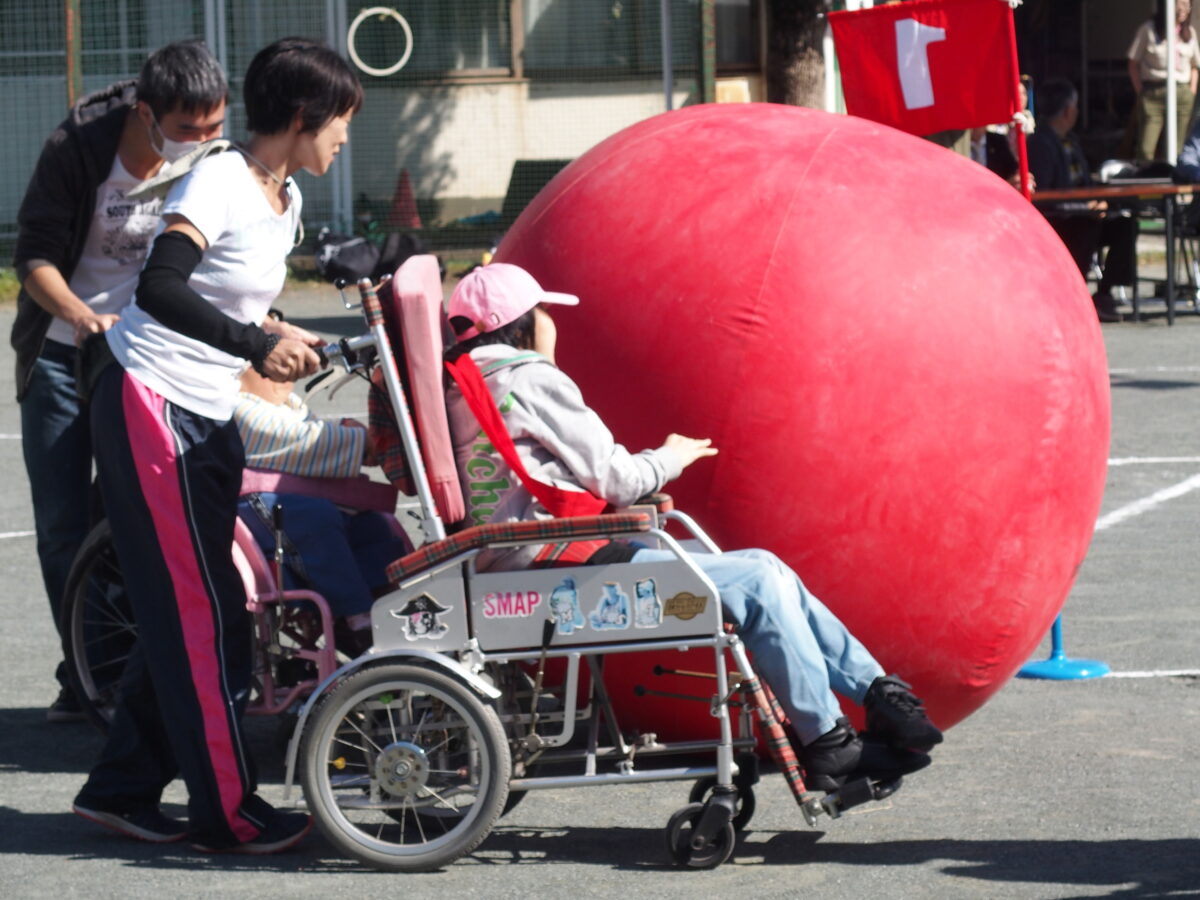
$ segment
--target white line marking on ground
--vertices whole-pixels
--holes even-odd
[[[0,440],[20,440],[22,436],[21,434],[0,434]]]
[[[1191,464],[1200,463],[1200,456],[1190,456],[1186,457],[1142,457],[1112,458],[1108,460],[1108,466],[1113,467],[1133,465]]]
[[[1121,375],[1133,374],[1141,372],[1158,372],[1162,373],[1179,372],[1200,372],[1200,366],[1194,365],[1182,365],[1178,366],[1161,366],[1118,368],[1113,368],[1108,371],[1110,375],[1122,374]]]
[[[35,535],[35,531],[30,530],[28,531],[20,531],[4,533],[0,533],[0,539],[18,538],[31,536]]]
[[[1200,487],[1200,473],[1177,484],[1140,499],[1100,517],[1097,521],[1094,530],[1098,532],[1124,521],[1149,511],[1166,501],[1180,497]]]
[[[1110,672],[1104,677],[1115,678],[1146,678],[1169,677],[1200,677],[1200,669],[1186,669],[1182,670],[1154,670],[1119,672]]]

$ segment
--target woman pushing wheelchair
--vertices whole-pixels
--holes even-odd
[[[562,508],[594,513],[607,504],[620,508],[660,489],[690,465],[718,453],[710,441],[670,434],[660,447],[632,454],[617,442],[598,415],[586,405],[577,385],[555,365],[556,330],[547,306],[578,304],[578,297],[545,291],[528,272],[512,264],[495,263],[474,270],[457,285],[447,310],[458,341],[446,357],[468,388],[448,387],[447,404],[456,460],[472,525],[563,516]],[[921,769],[931,761],[926,752],[943,738],[905,682],[885,672],[871,654],[807,588],[788,566],[768,551],[753,549],[716,554],[696,553],[691,556],[718,589],[726,616],[732,621],[790,720],[790,737],[813,790],[832,791],[856,777],[890,779]],[[655,563],[674,559],[674,553],[619,541],[490,548],[476,562],[480,570],[505,570],[557,564]],[[480,418],[497,413],[516,451],[507,463],[493,435],[481,430]],[[867,731],[860,735],[842,715],[834,691],[865,707]],[[483,400],[469,388],[477,368],[487,389]],[[480,403],[495,407],[481,414]]]
[[[92,370],[91,420],[99,483],[139,635],[125,668],[114,718],[104,752],[72,805],[77,814],[131,837],[162,844],[186,838],[199,852],[261,854],[285,851],[299,842],[312,826],[307,814],[276,810],[257,794],[255,769],[240,722],[251,682],[251,624],[243,585],[230,552],[244,456],[236,425],[230,419],[238,397],[238,375],[247,361],[267,378],[284,382],[312,373],[318,365],[317,336],[265,317],[284,282],[287,255],[299,240],[301,196],[291,176],[300,169],[323,175],[345,142],[350,119],[362,104],[362,90],[352,70],[331,48],[293,37],[276,42],[256,54],[243,81],[249,143],[207,157],[173,186],[162,208],[164,228],[155,240],[137,286],[136,301],[92,349],[101,359]],[[158,809],[162,790],[179,773],[190,793],[187,824],[166,816]]]

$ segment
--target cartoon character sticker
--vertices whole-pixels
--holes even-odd
[[[584,628],[585,622],[579,603],[574,579],[570,577],[564,577],[561,582],[551,593],[549,599],[550,618],[556,623],[558,633],[562,635],[569,635],[576,631]]]
[[[435,640],[443,636],[450,628],[437,617],[452,609],[442,605],[433,597],[426,592],[410,600],[404,607],[398,610],[394,609],[390,611],[391,615],[401,620],[401,626],[407,640],[414,641],[422,639]]]
[[[652,577],[635,581],[634,622],[635,627],[640,629],[657,627],[662,624],[663,612],[663,605],[657,593],[656,582]]]
[[[617,583],[608,582],[604,584],[604,592],[596,608],[590,615],[591,627],[596,630],[608,630],[627,629],[630,622],[630,608],[629,599]]]

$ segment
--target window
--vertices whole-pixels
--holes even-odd
[[[550,77],[589,71],[635,75],[661,72],[662,57],[660,0],[521,0],[525,41],[524,68],[532,76]],[[717,62],[720,68],[742,69],[759,67],[760,61],[760,0],[715,0]],[[670,0],[671,53],[676,67],[695,67],[699,52],[700,8],[698,0]]]
[[[525,70],[532,75],[551,76],[598,69],[634,75],[661,71],[660,0],[521,0],[523,4],[525,36]],[[698,17],[696,0],[671,0],[672,51],[676,65],[693,65],[697,55]]]
[[[403,76],[422,76],[480,71],[511,71],[511,43],[509,25],[509,0],[407,0],[390,5],[406,20],[412,35],[411,57],[399,74]],[[391,17],[373,16],[361,22],[355,37],[355,49],[365,64],[386,70],[405,54],[408,40],[403,28]],[[362,10],[379,4],[373,0],[358,0],[349,4],[347,14],[351,21]]]
[[[761,5],[760,0],[716,0],[716,51],[718,68],[744,69],[749,68],[756,69],[760,66],[761,48],[759,11]]]

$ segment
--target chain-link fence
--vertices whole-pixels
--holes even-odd
[[[6,165],[0,173],[0,240],[11,243],[18,206],[42,142],[65,114],[72,73],[76,90],[87,92],[136,74],[147,54],[168,41],[191,37],[206,39],[230,75],[231,97],[227,136],[242,138],[241,76],[256,50],[275,39],[294,34],[322,39],[352,60],[363,82],[367,101],[352,125],[350,147],[324,179],[300,175],[308,234],[323,226],[372,233],[418,229],[435,246],[483,246],[504,228],[557,170],[601,140],[631,123],[719,92],[731,99],[762,99],[763,0],[397,0],[385,6],[377,0],[61,0],[45,4],[0,0],[0,72],[10,104],[8,126],[0,135]]]

